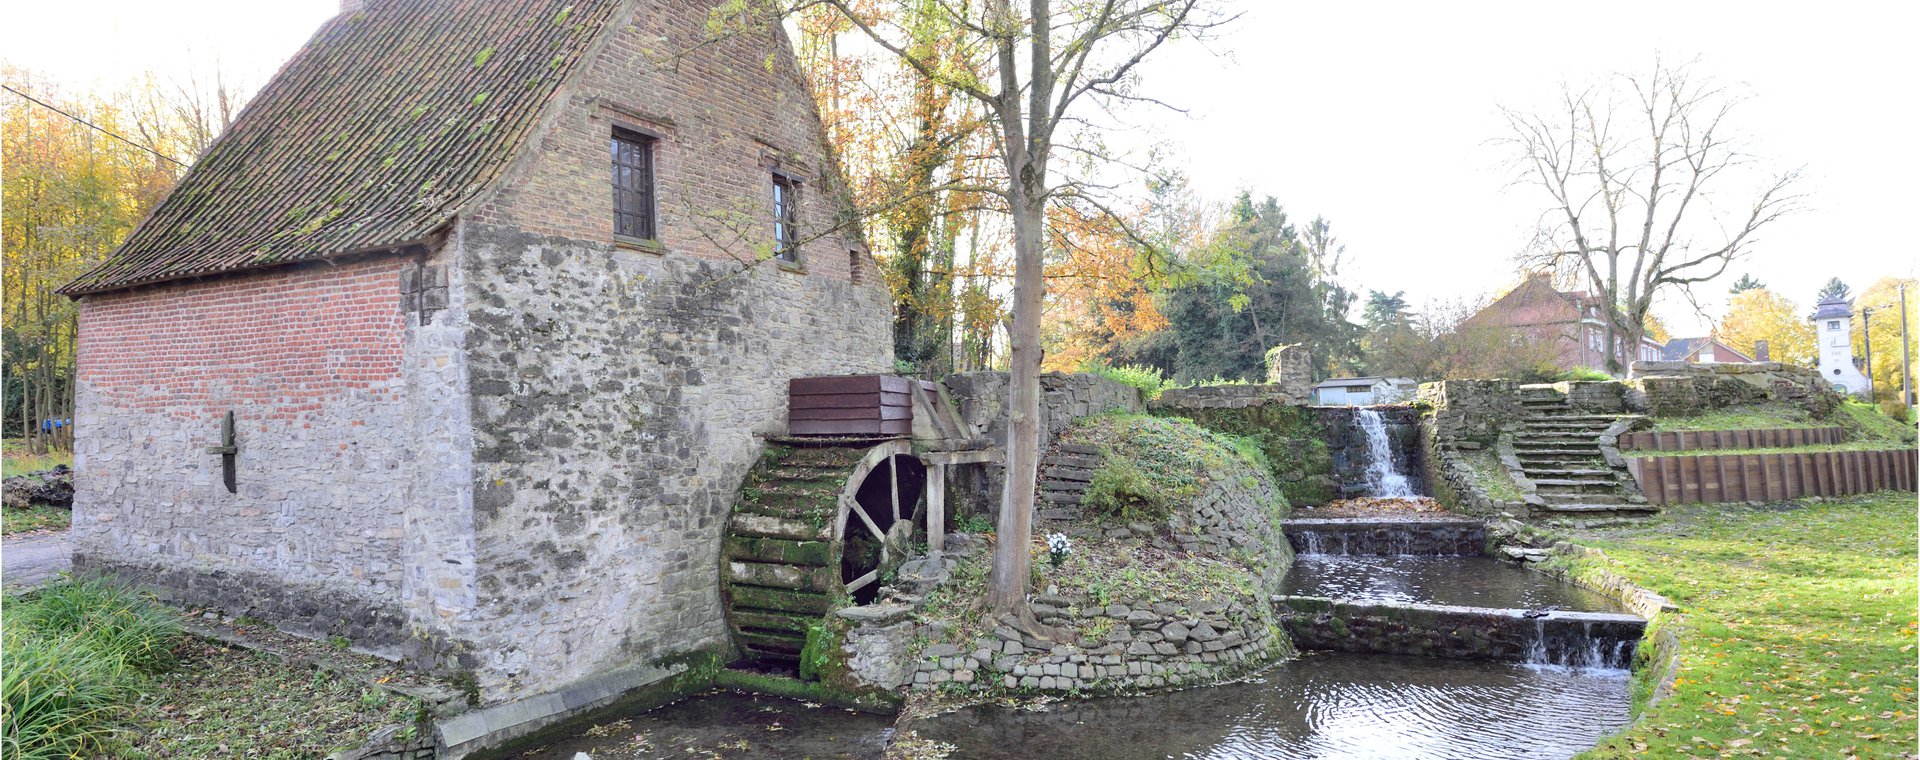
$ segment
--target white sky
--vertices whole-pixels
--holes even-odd
[[[1233,51],[1223,59],[1186,47],[1150,67],[1146,88],[1192,110],[1189,116],[1156,116],[1154,133],[1174,144],[1203,196],[1223,201],[1243,189],[1277,197],[1297,220],[1324,214],[1347,245],[1349,287],[1406,291],[1411,303],[1494,291],[1515,280],[1513,259],[1542,208],[1526,188],[1506,189],[1501,153],[1486,142],[1503,134],[1497,106],[1530,107],[1552,96],[1561,81],[1588,81],[1617,70],[1643,68],[1657,51],[1671,60],[1701,59],[1697,72],[1746,85],[1753,97],[1736,116],[1753,149],[1785,168],[1805,166],[1811,210],[1778,223],[1727,280],[1747,271],[1806,306],[1827,277],[1840,276],[1860,292],[1883,274],[1913,275],[1920,244],[1904,223],[1920,205],[1920,141],[1915,141],[1920,47],[1911,42],[1920,7],[1912,3],[1605,2],[1601,3],[1287,3],[1241,0],[1246,16],[1213,48]],[[191,66],[206,72],[214,59],[252,85],[260,84],[339,6],[332,0],[150,2],[99,0],[85,6],[9,0],[0,14],[0,57],[78,89],[113,86],[144,68],[179,77]],[[1658,309],[1679,334],[1705,332],[1690,310],[1675,301]],[[1714,283],[1700,290],[1716,314],[1726,286]]]

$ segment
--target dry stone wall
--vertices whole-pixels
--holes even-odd
[[[1635,362],[1633,366],[1628,397],[1636,406],[1657,416],[1691,416],[1731,406],[1769,401],[1793,403],[1804,407],[1816,417],[1824,418],[1836,409],[1843,398],[1813,369],[1774,362],[1738,364],[1671,362]]]

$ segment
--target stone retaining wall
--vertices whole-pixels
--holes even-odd
[[[1633,615],[1555,610],[1538,615],[1520,610],[1405,603],[1367,603],[1306,596],[1279,596],[1274,599],[1288,633],[1301,648],[1366,653],[1414,655],[1461,659],[1537,661],[1585,667],[1627,668],[1647,622]]]
[[[1283,528],[1295,551],[1302,554],[1368,555],[1478,556],[1484,553],[1486,537],[1484,523],[1478,520],[1448,519],[1416,520],[1389,520],[1322,518],[1303,518],[1284,521]]]
[[[1690,416],[1734,405],[1772,401],[1795,403],[1804,407],[1816,417],[1824,418],[1837,408],[1842,398],[1816,370],[1775,362],[1736,364],[1669,362],[1637,362],[1632,365],[1630,401],[1659,416]]]
[[[1055,439],[1077,419],[1112,412],[1144,412],[1147,404],[1139,389],[1090,373],[1048,373],[1041,375],[1041,451],[1047,450]],[[984,371],[952,374],[941,381],[962,420],[1004,450],[1008,430],[1009,374],[1004,372]],[[1004,485],[1004,465],[984,464],[949,468],[949,515],[996,514]]]
[[[1025,636],[1006,624],[996,628],[990,645],[967,649],[955,644],[931,644],[920,652],[912,678],[912,689],[928,691],[956,681],[974,692],[994,688],[1046,692],[1117,693],[1213,682],[1248,671],[1294,652],[1270,615],[1239,602],[1199,601],[1186,606],[1167,602],[1136,606],[1119,602],[1103,606],[1085,594],[1037,596],[1032,608],[1043,623],[1058,625],[1070,619],[1106,624],[1109,632],[1097,638],[1083,637],[1074,643],[1049,643]]]

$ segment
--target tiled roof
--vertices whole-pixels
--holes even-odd
[[[1673,338],[1662,347],[1661,357],[1663,361],[1683,361],[1690,355],[1702,344],[1708,340],[1705,336],[1696,338]]]
[[[394,247],[428,238],[501,173],[533,130],[545,105],[582,60],[619,0],[370,0],[363,10],[333,18],[290,60],[131,236],[101,265],[68,284],[60,292],[77,295],[167,280]]]
[[[1813,318],[1815,320],[1850,317],[1852,310],[1851,302],[1844,298],[1829,298],[1818,303]]]

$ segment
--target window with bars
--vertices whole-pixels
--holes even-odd
[[[798,263],[797,207],[799,200],[800,182],[790,177],[776,173],[773,177],[773,196],[775,243],[775,258],[781,262]]]
[[[654,241],[657,237],[655,214],[654,153],[655,138],[617,128],[613,132],[611,142],[612,181],[614,205],[614,232],[617,237]]]

